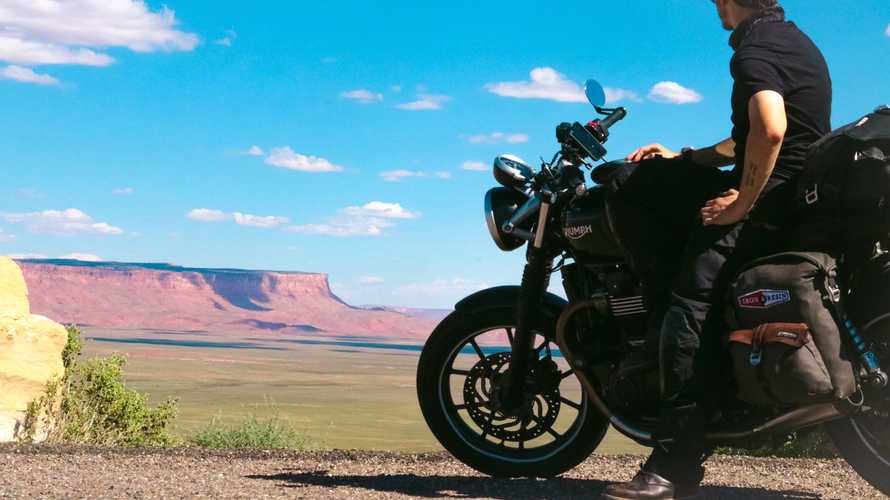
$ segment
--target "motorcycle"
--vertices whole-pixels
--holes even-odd
[[[610,426],[643,446],[654,447],[673,440],[673,436],[655,433],[658,426],[658,367],[630,375],[621,369],[622,361],[645,348],[645,327],[649,318],[642,285],[616,232],[605,185],[587,186],[584,171],[590,168],[593,180],[607,179],[623,162],[603,162],[611,128],[627,116],[626,108],[606,108],[604,88],[592,79],[586,85],[586,96],[601,118],[585,124],[561,124],[556,131],[561,150],[537,171],[515,155],[500,155],[494,162],[494,176],[500,185],[487,192],[484,205],[487,228],[496,245],[504,252],[526,247],[526,261],[520,286],[502,286],[476,292],[457,303],[454,311],[437,326],[423,347],[417,373],[417,391],[422,414],[435,437],[454,457],[480,472],[494,477],[553,477],[572,469],[597,449]],[[862,376],[855,398],[791,408],[762,408],[728,397],[718,420],[709,424],[705,438],[714,446],[761,447],[785,440],[796,433],[824,425],[840,454],[867,480],[886,494],[890,494],[890,404],[886,387],[888,378],[875,366],[890,358],[890,339],[880,339],[867,354],[871,372],[884,376],[870,380]],[[567,300],[547,291],[552,273],[560,271]]]

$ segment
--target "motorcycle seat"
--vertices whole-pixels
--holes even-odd
[[[623,167],[631,163],[625,160],[616,160],[601,164],[594,168],[591,173],[591,179],[598,184],[606,184],[611,181],[612,177]]]

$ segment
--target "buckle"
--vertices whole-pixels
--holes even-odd
[[[812,205],[819,201],[818,189],[818,185],[814,185],[812,190],[805,190],[805,200],[807,205]]]
[[[762,361],[762,351],[756,350],[751,352],[749,359],[750,364],[752,367],[756,367],[760,365]]]

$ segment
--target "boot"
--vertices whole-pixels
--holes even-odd
[[[701,464],[707,453],[699,453],[699,447],[691,442],[692,446],[681,446],[669,450],[655,449],[637,475],[629,482],[611,485],[605,489],[601,498],[607,500],[660,500],[697,498],[699,492],[699,486],[704,477],[704,469]]]
[[[657,473],[647,471],[643,468],[630,482],[610,485],[605,489],[600,498],[604,500],[658,500],[691,499],[698,497],[699,491],[699,482],[681,483],[674,483]]]

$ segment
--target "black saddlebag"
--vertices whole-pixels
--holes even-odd
[[[798,177],[794,204],[798,218],[797,230],[792,237],[797,247],[808,249],[840,249],[852,240],[875,240],[890,233],[890,108],[883,107],[870,114],[825,136],[810,147],[804,172]]]
[[[850,294],[847,300],[847,309],[855,324],[859,326],[865,340],[872,342],[885,342],[890,341],[890,253],[881,253],[856,266]]]
[[[850,397],[856,386],[852,362],[846,359],[841,333],[833,313],[832,301],[840,299],[835,280],[837,272],[836,263],[831,256],[821,253],[784,253],[762,258],[747,265],[733,282],[730,291],[733,304],[731,321],[736,330],[730,337],[729,348],[741,400],[754,404],[769,406],[788,406],[839,400]]]

